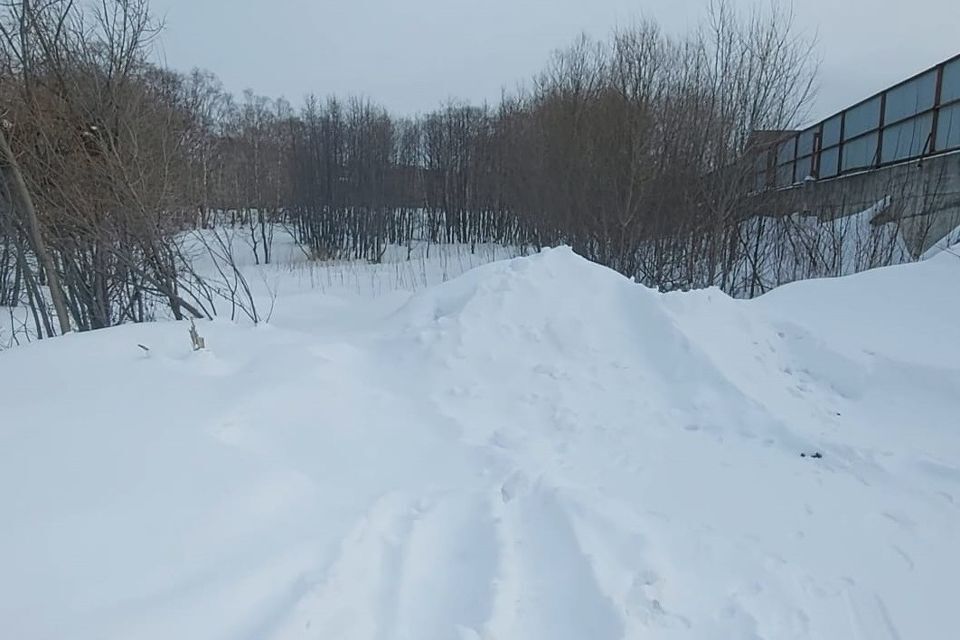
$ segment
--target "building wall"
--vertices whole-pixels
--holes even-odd
[[[876,206],[875,224],[897,223],[901,225],[901,233],[911,253],[917,257],[950,232],[960,226],[960,151],[844,175],[832,179],[810,180],[787,187],[759,193],[752,199],[754,213],[769,215],[807,214],[825,220],[859,213]]]

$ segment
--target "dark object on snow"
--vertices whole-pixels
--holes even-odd
[[[819,452],[812,453],[814,454],[800,453],[801,457],[808,457],[808,456],[815,459],[819,459],[823,458],[823,455]]]

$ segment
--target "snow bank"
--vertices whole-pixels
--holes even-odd
[[[479,267],[449,282],[410,294],[334,301],[318,293],[281,297],[274,324],[255,328],[221,322],[199,324],[209,350],[192,353],[183,323],[129,326],[20,347],[0,354],[0,498],[6,523],[0,530],[0,635],[19,638],[404,638],[415,639],[750,638],[951,638],[960,528],[960,301],[951,292],[960,278],[960,259],[946,253],[921,263],[836,279],[795,283],[752,301],[736,301],[716,290],[661,295],[578,257],[566,248]]]

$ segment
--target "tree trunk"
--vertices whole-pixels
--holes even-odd
[[[39,261],[45,273],[53,304],[59,323],[61,334],[65,334],[72,331],[64,297],[59,278],[51,255],[44,244],[39,223],[31,196],[28,191],[17,161],[8,143],[5,133],[0,128],[0,154],[8,167],[13,181],[11,195],[15,194],[20,201],[25,220],[28,233]]]

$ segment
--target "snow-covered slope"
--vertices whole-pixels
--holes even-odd
[[[208,350],[192,352],[183,323],[128,326],[16,348],[0,355],[0,638],[227,638],[583,640],[615,638],[944,640],[956,637],[956,578],[960,572],[960,259],[948,253],[915,265],[878,270],[847,278],[797,283],[750,302],[735,301],[714,290],[661,296],[562,249],[493,264],[419,293],[348,302],[304,294],[269,326],[200,323]]]

